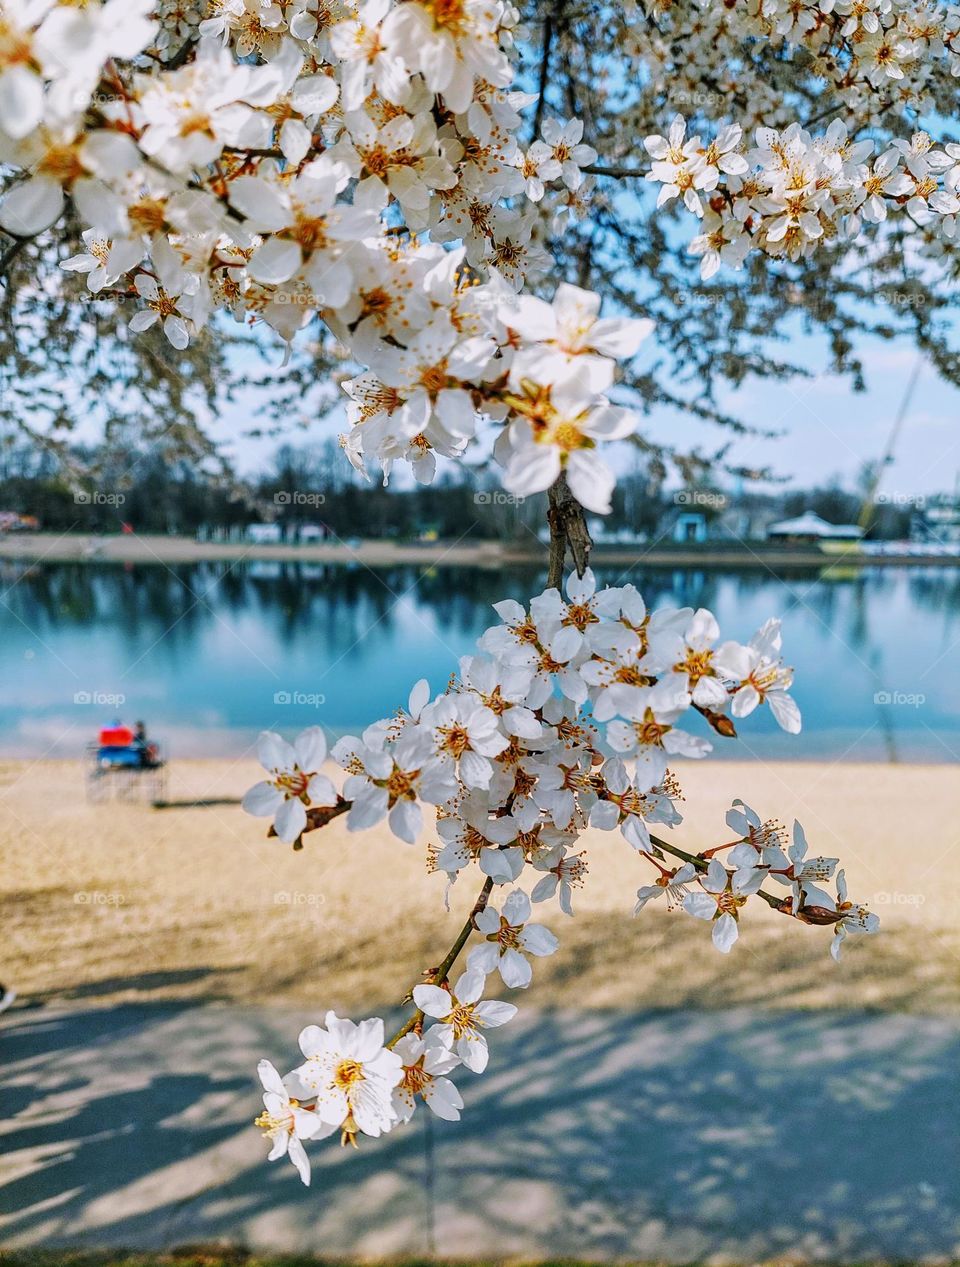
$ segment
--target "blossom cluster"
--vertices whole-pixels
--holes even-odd
[[[649,135],[643,143],[652,160],[646,179],[659,185],[658,207],[680,196],[686,209],[702,220],[702,232],[688,245],[690,253],[700,257],[701,278],[708,279],[724,264],[739,269],[752,249],[795,260],[838,238],[854,240],[866,224],[882,224],[890,214],[900,214],[950,240],[956,238],[960,195],[960,145],[949,143],[937,148],[926,132],[916,132],[909,141],[895,139],[878,155],[872,140],[852,141],[843,122],[837,119],[818,137],[793,124],[781,132],[765,127],[756,129],[756,147],[741,153],[742,132],[738,124],[726,125],[712,142],[704,143],[699,136],[686,137],[686,120],[677,114],[666,135]]]
[[[265,1113],[261,1121],[274,1142],[273,1157],[288,1152],[306,1180],[308,1168],[301,1140],[340,1131],[344,1140],[381,1133],[410,1118],[421,1098],[440,1117],[456,1119],[464,1102],[449,1075],[461,1067],[480,1074],[488,1062],[486,1031],[513,1019],[516,1005],[484,997],[488,977],[495,972],[509,988],[527,988],[532,978],[531,959],[551,955],[559,945],[554,933],[531,917],[534,907],[556,901],[561,914],[572,915],[574,891],[583,884],[589,864],[579,839],[587,828],[618,832],[655,876],[637,892],[637,911],[654,897],[712,925],[713,944],[728,953],[737,939],[743,907],[754,896],[798,922],[833,926],[835,956],[846,933],[875,931],[876,917],[848,900],[842,872],[837,873],[835,898],[819,887],[836,872],[837,859],[809,857],[803,830],[796,824],[789,848],[783,829],[736,801],[726,818],[735,838],[699,854],[688,853],[652,832],[680,825],[680,788],[671,766],[676,758],[703,758],[711,742],[681,724],[698,713],[719,735],[735,734],[735,722],[766,703],[783,729],[796,734],[802,722],[791,693],[792,671],[782,663],[780,622],[769,620],[747,645],[722,639],[715,617],[705,609],[649,611],[633,585],[598,589],[590,569],[569,579],[564,593],[550,587],[525,606],[511,599],[494,605],[499,620],[478,639],[478,654],[464,657],[451,684],[433,699],[427,681],[417,682],[404,710],[336,743],[331,754],[347,775],[339,792],[322,770],[327,745],[319,727],[303,733],[293,747],[269,731],[260,738],[260,757],[269,775],[243,799],[248,812],[273,817],[274,834],[291,843],[343,813],[350,832],[386,825],[397,839],[414,845],[431,815],[428,868],[445,876],[448,887],[472,871],[484,884],[465,931],[478,937],[456,982],[448,979],[457,951],[411,990],[416,1015],[387,1043],[380,1018],[354,1025],[329,1013],[324,1028],[309,1026],[299,1039],[305,1062],[281,1080],[271,1065],[263,1066]]]
[[[193,26],[188,9],[162,4],[155,18],[149,0],[86,5],[34,0],[5,21],[0,44],[0,161],[19,174],[0,201],[0,228],[21,239],[43,232],[71,206],[84,225],[84,249],[62,265],[84,276],[91,293],[134,300],[131,331],[158,326],[175,349],[182,349],[219,314],[267,323],[287,341],[319,314],[363,371],[345,383],[351,429],[342,442],[353,465],[409,463],[417,480],[432,481],[439,456],[461,458],[483,419],[497,428],[496,451],[512,493],[544,490],[565,467],[581,503],[600,514],[608,511],[612,477],[596,455],[598,442],[620,439],[635,428],[636,416],[609,403],[617,359],[633,357],[651,323],[600,319],[596,293],[562,286],[553,307],[518,295],[526,278],[550,272],[537,209],[549,185],[575,195],[597,153],[582,141],[582,123],[547,117],[532,144],[520,145],[521,110],[535,99],[511,88],[515,10],[503,0],[362,0],[357,4],[227,0]]]
[[[0,228],[21,240],[41,233],[71,210],[83,226],[84,249],[62,263],[96,295],[120,299],[134,334],[156,326],[178,351],[218,319],[266,323],[288,342],[314,318],[324,320],[358,370],[345,384],[351,428],[341,441],[354,466],[409,464],[417,480],[432,481],[440,459],[493,451],[513,494],[541,492],[565,469],[577,500],[597,514],[609,510],[612,479],[597,450],[635,431],[636,415],[609,400],[618,364],[633,358],[650,323],[599,318],[600,297],[579,287],[557,290],[553,314],[520,290],[548,284],[554,270],[548,248],[566,213],[583,213],[597,156],[579,120],[556,117],[539,101],[540,136],[522,144],[520,127],[535,96],[515,88],[518,11],[506,0],[224,0],[213,8],[183,0],[30,0],[5,13],[0,30],[0,163],[10,179],[0,201]],[[758,129],[756,150],[741,154],[739,125],[726,126],[711,143],[686,137],[681,120],[647,141],[662,202],[678,195],[705,222],[692,247],[708,277],[724,262],[737,268],[751,249],[795,258],[898,211],[940,247],[956,235],[958,146],[935,147],[923,132],[874,152],[836,122],[815,138],[795,124]],[[660,112],[689,74],[747,101],[745,116],[777,122],[798,105],[749,67],[748,41],[798,47],[853,114],[885,84],[921,86],[938,59],[956,72],[956,12],[921,0],[759,0],[679,6],[658,0],[643,23],[629,4],[624,52],[637,67],[643,101],[622,116],[635,128],[645,103]]]
[[[563,283],[548,302],[523,290],[552,286],[551,236],[583,208],[597,154],[580,123],[537,103],[538,137],[521,144],[524,113],[536,99],[514,85],[520,14],[508,0],[159,0],[24,0],[0,13],[0,230],[23,242],[67,217],[81,225],[84,249],[62,263],[93,295],[117,299],[134,335],[155,327],[178,352],[218,321],[263,322],[288,342],[319,317],[357,370],[345,384],[349,430],[341,442],[353,466],[408,464],[417,480],[431,482],[440,457],[458,460],[490,439],[508,491],[522,496],[552,488],[562,474],[579,505],[606,514],[614,482],[600,447],[630,435],[637,418],[616,399],[617,365],[635,356],[651,322],[602,315],[595,291]],[[557,950],[556,934],[530,916],[553,901],[566,916],[587,873],[585,829],[619,831],[653,878],[637,890],[637,910],[655,898],[711,925],[715,947],[730,952],[750,897],[799,922],[832,927],[834,955],[848,933],[875,931],[877,918],[850,900],[836,859],[809,856],[801,827],[791,836],[736,801],[726,819],[735,838],[693,854],[654,833],[681,824],[675,758],[703,758],[712,746],[688,721],[726,737],[762,703],[788,733],[801,728],[776,620],[744,644],[723,640],[709,611],[649,611],[632,585],[599,590],[590,571],[521,605],[507,600],[447,690],[433,698],[425,681],[414,686],[406,709],[333,747],[345,777],[339,790],[325,769],[326,737],[313,727],[291,744],[268,732],[258,748],[268,775],[243,800],[290,844],[343,814],[351,832],[386,824],[397,839],[415,844],[432,812],[428,862],[452,886],[464,872],[480,873],[483,889],[452,952],[411,988],[414,1016],[389,1040],[378,1017],[356,1024],[332,1014],[300,1035],[301,1062],[285,1076],[263,1061],[264,1131],[308,1181],[307,1139],[377,1137],[409,1119],[420,1103],[454,1121],[465,1103],[455,1079],[487,1067],[487,1032],[513,1019],[516,1005],[485,996],[495,973],[509,990],[530,985],[534,960]],[[957,12],[918,0],[703,0],[694,6],[652,0],[650,21],[636,23],[623,47],[640,71],[622,78],[659,101],[667,88],[716,70],[721,87],[738,80],[758,121],[757,149],[742,154],[740,126],[726,126],[712,143],[686,137],[684,118],[646,141],[662,205],[678,197],[705,224],[694,246],[705,276],[754,249],[795,258],[896,210],[949,241],[955,233],[960,148],[935,148],[924,133],[874,152],[836,123],[816,138],[787,120],[783,93],[746,73],[744,47],[755,37],[805,51],[812,73],[869,120],[895,84],[898,104],[923,103],[938,59],[955,72]],[[464,972],[450,974],[472,935]]]
[[[944,64],[952,77],[960,76],[960,11],[956,6],[927,0],[751,0],[747,3],[732,5],[721,0],[698,0],[704,14],[720,24],[727,36],[743,41],[757,37],[779,45],[803,49],[816,59],[816,70],[852,107],[858,105],[864,93],[880,93],[894,85],[902,88],[898,98],[905,104],[920,105],[925,86],[938,63]]]
[[[891,108],[928,114],[950,96],[951,79],[960,74],[960,10],[937,0],[735,0],[698,0],[694,5],[668,0],[646,0],[626,6],[626,53],[645,66],[655,89],[666,75],[673,98],[700,101],[716,93],[741,99],[753,119],[774,121],[790,106],[786,83],[805,84],[821,106],[824,100],[836,101],[849,118],[868,124],[879,121]]]

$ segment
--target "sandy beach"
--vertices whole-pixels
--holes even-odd
[[[251,759],[174,763],[166,809],[136,803],[86,804],[80,764],[73,762],[4,762],[0,767],[0,907],[5,935],[0,979],[15,983],[24,998],[43,1002],[212,999],[350,1008],[396,1005],[421,970],[436,963],[454,937],[478,885],[462,878],[445,913],[442,877],[425,873],[427,832],[416,848],[393,839],[385,830],[349,835],[340,820],[309,837],[302,853],[264,837],[264,824],[243,814],[236,802],[260,770]],[[960,1011],[960,899],[947,878],[959,845],[957,776],[950,766],[706,762],[683,767],[686,819],[674,836],[679,845],[694,849],[724,840],[723,811],[737,794],[767,817],[802,818],[813,852],[842,857],[852,895],[877,909],[884,925],[880,937],[849,941],[840,967],[828,959],[829,930],[800,927],[755,901],[744,915],[741,940],[728,959],[713,952],[703,923],[654,908],[632,918],[633,894],[649,871],[616,834],[589,833],[585,839],[590,873],[569,920],[550,902],[537,915],[561,936],[561,952],[539,964],[529,1002],[544,1007],[768,1006],[901,1009],[936,1013]]]
[[[570,920],[546,902],[536,914],[562,937],[560,952],[538,964],[516,1020],[497,1034],[488,1073],[461,1080],[469,1111],[454,1125],[419,1113],[410,1127],[352,1151],[329,1141],[311,1148],[315,1185],[305,1189],[283,1162],[267,1167],[264,1142],[250,1124],[260,1104],[253,1068],[265,1053],[286,1068],[300,1029],[327,1011],[399,1019],[402,994],[451,942],[479,884],[459,883],[446,914],[441,876],[424,874],[425,847],[399,843],[382,830],[349,836],[340,819],[294,854],[235,804],[259,772],[251,760],[175,762],[166,807],[85,803],[79,764],[48,761],[0,764],[0,973],[24,998],[0,1019],[5,1056],[0,1091],[14,1114],[0,1125],[1,1238],[10,1249],[115,1247],[180,1252],[185,1246],[323,1255],[344,1261],[711,1263],[953,1263],[960,1233],[956,1159],[960,1016],[956,774],[951,766],[690,763],[682,769],[689,816],[675,837],[690,849],[724,840],[723,810],[737,793],[767,816],[801,814],[814,850],[843,856],[853,894],[875,905],[884,923],[880,936],[848,940],[840,965],[828,957],[829,929],[805,928],[753,902],[744,913],[741,939],[728,958],[713,951],[704,923],[655,908],[630,916],[643,865],[617,834],[586,837],[590,874]]]

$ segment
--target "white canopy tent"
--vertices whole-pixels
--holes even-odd
[[[832,524],[809,511],[796,518],[777,522],[770,525],[767,530],[767,537],[812,538],[827,540],[833,539],[856,540],[862,536],[862,529],[854,524]]]

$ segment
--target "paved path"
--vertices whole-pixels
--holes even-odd
[[[170,1005],[81,1011],[24,1011],[5,1016],[0,1035],[0,1240],[7,1247],[46,1246],[168,1248],[202,1242],[321,1254],[561,1257],[754,1261],[795,1250],[814,1260],[934,1259],[960,1255],[960,1024],[953,1020],[882,1014],[721,1012],[534,1014],[496,1036],[490,1073],[475,1081],[460,1075],[471,1111],[460,1125],[434,1123],[422,1112],[411,1127],[353,1152],[327,1142],[313,1147],[315,1186],[304,1190],[287,1164],[265,1165],[263,1142],[249,1123],[259,1108],[252,1073],[261,1054],[291,1064],[298,1028],[311,1017],[292,1011]]]

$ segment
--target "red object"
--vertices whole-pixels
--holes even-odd
[[[134,532],[134,528],[130,523],[122,522],[121,525],[121,529],[122,533],[128,534],[132,534]]]
[[[131,745],[134,739],[134,733],[129,727],[123,726],[101,728],[99,739],[100,747],[127,747]]]

